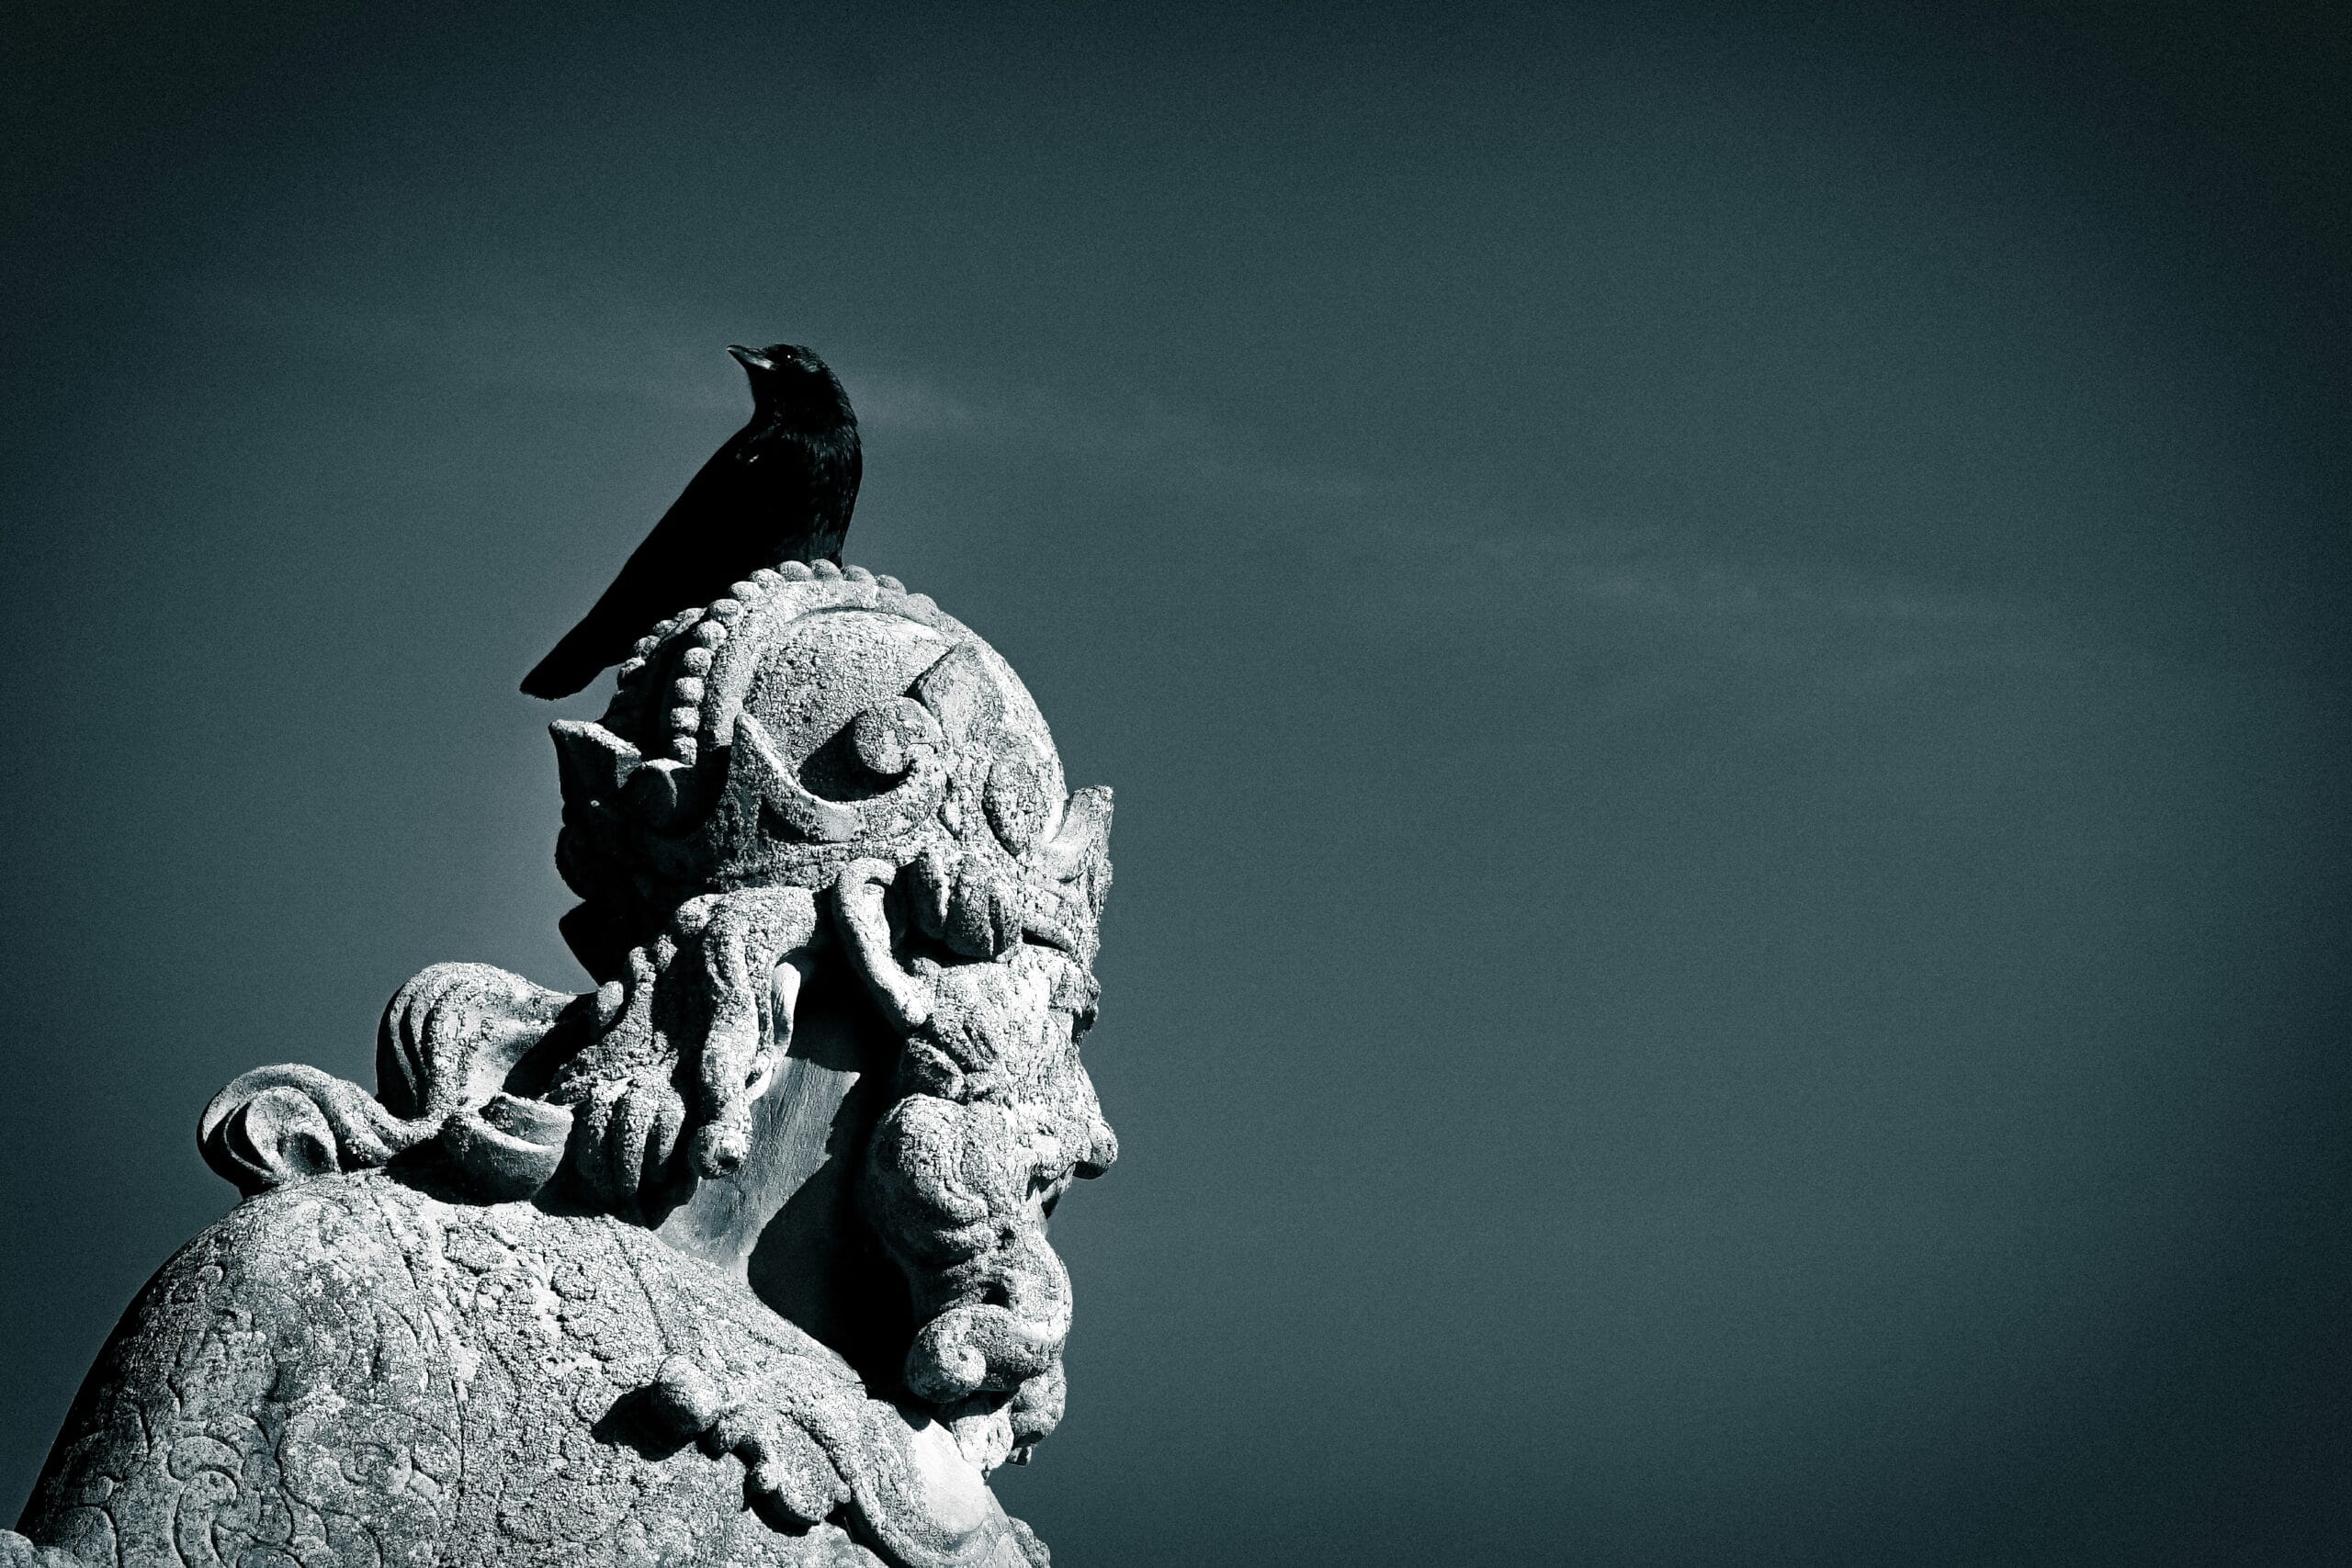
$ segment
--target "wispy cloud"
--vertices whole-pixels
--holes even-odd
[[[1538,528],[1501,525],[1464,533],[1465,554],[1484,567],[1541,571],[1584,597],[1673,620],[1727,624],[1793,617],[1901,629],[1988,627],[2023,628],[2035,620],[2028,607],[2010,601],[1816,563],[1800,567],[1732,556],[1661,527],[1586,525]]]
[[[1423,587],[1448,577],[1487,587],[1506,577],[1644,622],[1657,636],[1720,644],[1731,640],[1759,655],[1838,661],[1862,681],[1891,684],[1951,662],[2058,655],[2067,640],[2045,611],[2014,600],[1855,569],[1739,556],[1668,527],[1446,515],[1401,481],[1253,452],[1249,442],[1205,413],[1140,397],[1109,407],[1032,386],[972,390],[925,374],[872,377],[852,383],[864,416],[879,428],[1046,454],[1141,484],[1196,486],[1299,505],[1320,547],[1421,563]],[[1453,541],[1443,558],[1429,558],[1432,536]]]
[[[1430,518],[1418,515],[1367,533],[1367,555],[1381,549],[1417,567],[1409,586],[1388,586],[1381,608],[1397,629],[1431,641],[1497,640],[1532,648],[1572,644],[1604,652],[1621,691],[1648,693],[1662,701],[1722,700],[1743,692],[1778,723],[1907,710],[1928,694],[2036,670],[2049,676],[2117,657],[2048,605],[1828,562],[1737,553],[1687,529],[1587,523],[1573,519],[1464,518],[1451,529],[1454,547],[1435,556],[1410,547],[1432,533]]]
[[[1207,415],[1140,394],[1114,400],[1080,399],[1057,389],[1032,385],[967,387],[930,373],[845,377],[865,423],[919,435],[984,439],[1005,450],[1037,453],[1091,465],[1105,473],[1159,482],[1172,480],[1231,491],[1296,499],[1343,500],[1363,496],[1369,488],[1361,478],[1338,469],[1283,459],[1260,451]]]
[[[865,370],[854,351],[837,355],[863,422],[873,435],[959,444],[1071,466],[1105,483],[1261,503],[1260,526],[1297,533],[1289,548],[1415,561],[1419,597],[1472,599],[1508,581],[1521,595],[1616,618],[1659,646],[1745,657],[1859,686],[1899,686],[1961,661],[2060,658],[2075,639],[2030,604],[1849,569],[1725,551],[1686,528],[1450,513],[1399,480],[1272,451],[1204,411],[1140,392],[1087,397],[1061,388],[982,380],[929,367]],[[357,313],[331,291],[247,294],[209,300],[227,328],[281,340],[290,348],[332,340],[345,352],[416,363],[481,384],[545,387],[641,400],[671,411],[733,414],[742,410],[741,380],[705,333],[615,290],[583,285],[529,305],[505,299],[474,312],[422,314],[384,308]]]
[[[232,293],[205,300],[227,331],[276,339],[292,350],[332,342],[341,353],[430,365],[436,373],[486,385],[560,388],[569,392],[638,399],[673,411],[738,412],[745,406],[740,375],[707,333],[682,329],[674,313],[650,310],[621,292],[582,285],[528,304],[507,299],[470,312],[407,312],[380,304],[360,311],[326,289]],[[865,371],[853,352],[832,355],[867,430],[924,438],[986,442],[998,451],[1078,462],[1111,478],[1293,499],[1347,499],[1366,489],[1356,477],[1259,451],[1206,415],[1142,394],[1086,398],[1052,387],[960,378],[931,369]]]
[[[221,332],[270,341],[290,352],[312,353],[328,344],[343,356],[426,367],[441,377],[479,385],[561,388],[570,392],[637,399],[673,410],[741,412],[743,400],[740,372],[718,352],[720,345],[686,335],[651,313],[619,299],[555,297],[526,309],[508,299],[470,311],[408,311],[380,301],[362,310],[322,289],[218,294],[205,299]]]

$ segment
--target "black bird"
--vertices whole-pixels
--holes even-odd
[[[699,470],[587,615],[522,681],[523,693],[549,700],[573,694],[632,652],[635,642],[658,622],[682,610],[708,603],[755,570],[789,561],[839,560],[863,473],[855,415],[839,380],[816,355],[798,345],[775,344],[758,352],[737,344],[728,349],[749,375],[754,403],[752,417]]]

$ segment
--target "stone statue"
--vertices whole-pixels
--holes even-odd
[[[1072,1179],[1101,1174],[1117,1149],[1077,1049],[1097,1010],[1091,966],[1108,882],[1109,791],[1069,791],[1044,721],[1014,672],[980,637],[894,580],[823,561],[762,571],[639,641],[602,722],[554,724],[565,811],[557,864],[580,899],[560,928],[598,988],[573,997],[482,964],[438,964],[401,987],[381,1020],[375,1094],[305,1066],[266,1066],[232,1081],[201,1114],[201,1152],[245,1199],[166,1264],[137,1298],[87,1377],[0,1564],[351,1568],[417,1563],[1043,1565],[1046,1550],[996,1503],[986,1476],[1026,1459],[1061,1416],[1071,1291],[1046,1223]]]

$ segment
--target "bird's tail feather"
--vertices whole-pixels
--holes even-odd
[[[524,694],[546,700],[556,700],[574,694],[593,682],[605,664],[586,649],[587,639],[581,635],[587,628],[584,624],[569,634],[522,679],[520,689]]]

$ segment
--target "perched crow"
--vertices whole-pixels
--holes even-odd
[[[778,344],[759,351],[729,346],[749,376],[755,406],[751,420],[707,462],[628,561],[589,613],[520,683],[525,694],[553,700],[581,691],[603,670],[626,659],[639,637],[662,618],[722,596],[730,583],[788,560],[838,562],[863,472],[855,415],[837,378],[811,351]]]

